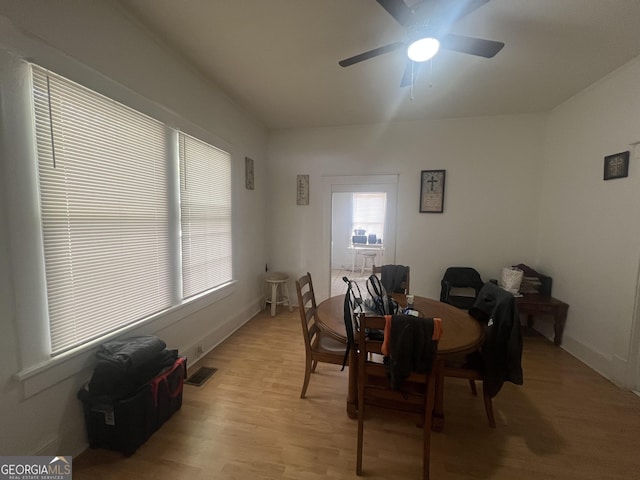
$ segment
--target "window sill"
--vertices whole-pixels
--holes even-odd
[[[100,345],[105,342],[125,335],[130,336],[153,334],[230,295],[236,290],[237,281],[233,280],[221,286],[185,300],[180,304],[112,333],[40,363],[27,367],[15,374],[14,378],[22,384],[24,400],[86,369],[92,368],[94,364],[95,353]]]

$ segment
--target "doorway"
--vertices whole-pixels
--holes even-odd
[[[629,360],[627,370],[627,378],[625,379],[633,392],[640,397],[640,267],[639,269],[636,284],[636,294],[634,308],[634,314],[631,333],[629,352]]]
[[[395,263],[396,245],[396,220],[398,175],[373,175],[365,176],[324,177],[325,219],[324,223],[325,239],[324,243],[327,247],[327,256],[329,276],[328,292],[331,297],[346,292],[346,286],[342,279],[343,275],[360,282],[360,289],[365,289],[366,278],[371,274],[371,265],[373,261],[386,264]],[[362,244],[363,249],[353,250],[352,246],[354,223],[354,198],[367,199],[366,195],[358,194],[372,194],[377,199],[384,198],[384,214],[383,227],[373,219],[368,224],[370,231],[365,234],[366,242]],[[368,261],[366,270],[362,273],[362,259],[358,253],[369,247],[376,254],[375,259]],[[376,239],[368,238],[375,233]],[[366,224],[366,219],[358,219]]]

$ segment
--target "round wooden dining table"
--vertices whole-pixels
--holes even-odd
[[[414,309],[418,311],[423,318],[441,318],[443,332],[438,344],[436,368],[436,400],[433,417],[433,430],[441,430],[444,423],[444,418],[442,401],[443,397],[442,391],[444,383],[444,362],[448,358],[473,352],[478,349],[484,338],[484,326],[466,312],[446,303],[423,297],[414,295]],[[346,343],[346,330],[344,320],[344,306],[345,294],[329,297],[317,306],[317,319],[323,328],[328,329],[343,337]],[[349,385],[347,401],[347,415],[352,418],[357,418],[357,349],[351,349],[349,364]],[[401,294],[394,294],[393,298],[403,307],[407,305],[405,296]]]

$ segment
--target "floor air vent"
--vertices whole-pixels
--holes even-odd
[[[186,379],[184,383],[190,385],[198,386],[202,386],[217,370],[217,368],[204,367],[200,367],[197,371]]]

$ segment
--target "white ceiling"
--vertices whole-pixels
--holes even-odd
[[[345,68],[338,66],[339,60],[388,43],[406,40],[406,31],[374,0],[120,0],[122,5],[150,29],[169,48],[173,49],[225,91],[237,103],[256,116],[270,129],[297,128],[357,124],[416,119],[540,112],[548,111],[634,57],[640,55],[640,0],[492,0],[454,25],[451,33],[502,41],[507,45],[492,60],[449,51],[440,51],[431,64],[427,64],[412,89],[399,87],[405,64],[405,53],[400,50]]]

